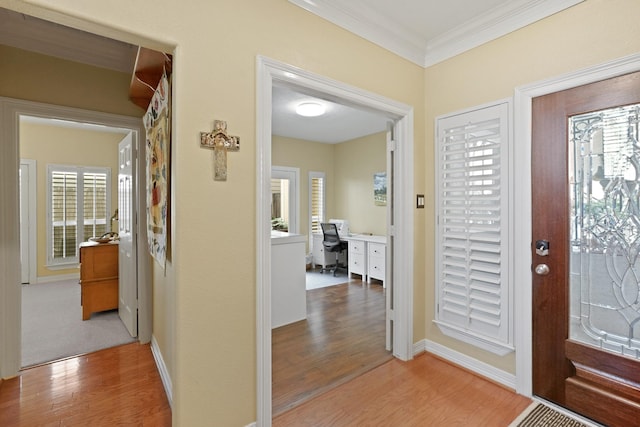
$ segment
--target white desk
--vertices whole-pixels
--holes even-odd
[[[349,248],[348,255],[349,277],[353,273],[361,275],[363,281],[370,282],[371,277],[383,281],[384,286],[386,270],[386,236],[356,234],[352,234],[348,236],[341,236],[341,239],[348,241]]]
[[[306,309],[306,283],[305,252],[306,236],[276,231],[271,231],[271,245],[272,269],[271,273],[272,293],[272,329],[294,322],[305,319],[307,314]]]

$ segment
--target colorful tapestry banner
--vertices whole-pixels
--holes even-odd
[[[147,214],[147,235],[150,253],[163,268],[165,267],[168,230],[169,201],[168,200],[170,137],[170,84],[167,76],[163,75],[152,98],[144,118],[144,124],[146,131],[146,158]]]

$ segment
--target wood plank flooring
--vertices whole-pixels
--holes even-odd
[[[26,369],[17,377],[0,382],[0,426],[103,426],[128,425],[158,427],[171,426],[171,410],[149,346],[133,343]]]
[[[277,417],[273,421],[273,427],[329,426],[333,427],[360,426],[463,426],[467,427],[482,426],[507,427],[532,401],[524,397],[431,355],[423,353],[410,362],[404,362],[394,359]]]
[[[385,350],[385,298],[381,282],[368,284],[352,279],[348,283],[307,291],[308,319],[275,329],[272,334],[272,395],[274,416],[376,367],[392,358],[391,354]]]

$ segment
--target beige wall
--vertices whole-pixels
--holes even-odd
[[[277,166],[295,167],[300,169],[300,196],[299,201],[300,205],[299,234],[308,235],[309,199],[309,172],[325,172],[326,176],[325,190],[326,194],[326,210],[327,214],[334,211],[334,181],[334,145],[309,141],[283,137],[274,135],[272,139],[272,165]]]
[[[175,219],[172,259],[167,287],[175,286],[171,298],[176,304],[175,323],[174,424],[178,426],[244,426],[256,419],[256,305],[255,233],[256,163],[254,139],[256,134],[256,55],[264,55],[414,106],[416,115],[415,134],[418,145],[424,140],[423,77],[422,69],[283,0],[268,0],[248,3],[195,0],[189,3],[115,0],[108,3],[65,0],[40,0],[32,2],[2,0],[13,8],[22,7],[42,17],[67,21],[74,20],[30,5],[39,4],[58,12],[87,17],[91,21],[127,31],[126,37],[147,44],[151,38],[158,44],[175,45],[174,147],[173,165],[175,190],[172,206]],[[240,150],[228,156],[228,181],[213,182],[211,153],[199,147],[199,132],[210,129],[214,119],[226,119],[231,133],[245,141]],[[212,20],[237,27],[239,31],[223,31],[211,26]],[[417,284],[425,277],[416,277]]]
[[[256,134],[256,55],[263,55],[398,100],[414,107],[415,192],[427,194],[426,210],[415,210],[414,341],[427,338],[513,373],[513,356],[499,358],[442,336],[432,324],[434,284],[433,122],[438,115],[513,95],[514,87],[640,51],[639,1],[633,0],[591,0],[431,68],[426,71],[283,0],[267,0],[251,3],[196,0],[189,3],[115,0],[108,2],[78,2],[74,0],[0,0],[0,5],[151,46],[177,46],[175,53],[174,143],[173,254],[165,276],[159,271],[154,277],[175,304],[174,426],[245,425],[256,419],[255,234],[256,157],[253,143],[243,144],[240,151],[229,156],[229,181],[212,182],[211,156],[198,147],[198,132],[210,129],[214,118],[227,119],[231,133],[251,142]],[[239,31],[217,31],[210,25],[213,18],[217,22],[237,24]]]
[[[349,220],[351,232],[371,233],[381,235],[386,235],[386,208],[382,206],[375,206],[373,202],[373,173],[386,171],[386,134],[385,132],[335,144],[328,144],[276,136],[272,136],[272,165],[300,168],[300,234],[307,235],[308,231],[309,199],[309,171],[326,173],[326,218],[343,218]]]
[[[72,274],[80,274],[77,267],[66,269],[50,269],[46,267],[47,257],[46,248],[47,164],[64,165],[106,167],[111,170],[111,212],[109,218],[117,207],[118,148],[118,144],[125,135],[117,133],[61,127],[35,123],[26,123],[22,122],[20,126],[20,154],[21,158],[36,160],[37,252],[37,275],[39,279],[49,276]]]
[[[580,4],[471,51],[429,68],[425,71],[426,127],[426,150],[423,167],[427,171],[433,170],[434,119],[439,115],[512,96],[516,87],[549,78],[635,53],[640,52],[640,27],[637,23],[637,18],[640,14],[640,3],[636,0],[588,0]],[[498,357],[444,336],[431,321],[434,317],[434,276],[427,273],[425,290],[426,324],[426,338],[473,357],[509,372],[515,373],[515,359],[513,353],[505,357]],[[428,172],[425,177],[425,186],[428,190],[425,224],[426,252],[424,263],[427,271],[433,271],[434,261],[434,241],[435,209],[433,201],[434,175]]]
[[[107,70],[0,45],[0,76],[0,96],[67,106],[102,112],[141,117],[144,112],[128,100],[128,91],[131,78],[130,74]]]
[[[386,206],[375,206],[373,198],[373,173],[386,171],[386,132],[382,132],[335,145],[335,201],[336,205],[335,214],[336,218],[344,218],[349,220],[351,233],[368,233],[376,235],[386,235]]]

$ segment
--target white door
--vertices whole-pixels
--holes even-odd
[[[138,319],[137,304],[136,242],[134,206],[134,189],[133,178],[135,174],[134,167],[133,136],[130,132],[119,144],[118,202],[118,233],[120,238],[119,247],[119,315],[131,336],[137,336],[137,323]]]
[[[394,285],[393,281],[394,251],[394,235],[393,233],[395,221],[394,196],[395,146],[395,141],[393,136],[394,130],[394,126],[392,123],[388,125],[390,129],[387,133],[387,242],[385,250],[385,271],[384,286],[386,308],[385,313],[385,331],[386,335],[385,344],[386,351],[393,351],[392,331],[393,325],[393,297]]]

